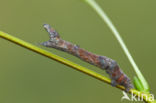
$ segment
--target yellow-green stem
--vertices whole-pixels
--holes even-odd
[[[88,69],[79,65],[68,60],[54,54],[38,47],[22,40],[13,36],[10,35],[1,31],[0,32],[0,37],[7,40],[12,42],[23,47],[35,52],[39,54],[49,58],[53,60],[57,61],[70,67],[74,69],[84,73],[95,78],[104,82],[111,85],[111,83],[110,79],[107,78],[103,76],[102,75]],[[142,93],[136,90],[132,89],[128,92],[131,93],[136,94],[138,97],[139,93],[142,94]],[[119,85],[117,86],[116,87],[122,90],[124,90],[126,89],[122,86]],[[146,101],[146,97],[144,97],[144,99],[147,103],[148,101]],[[146,94],[148,95],[147,98],[150,98],[150,95]],[[154,102],[148,102],[150,103],[156,103],[155,100]]]

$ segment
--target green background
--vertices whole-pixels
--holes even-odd
[[[4,31],[40,47],[88,68],[96,71],[108,77],[108,75],[103,71],[78,59],[75,57],[57,50],[43,47],[38,44],[49,39],[48,34],[41,26],[45,23],[52,25],[60,34],[62,38],[79,45],[81,47],[97,54],[104,55],[116,60],[120,65],[124,72],[132,79],[135,73],[132,67],[112,33],[105,23],[102,20],[83,0],[0,0],[0,30]],[[106,103],[121,102],[122,92],[118,89],[114,88],[107,84],[97,80],[73,69],[23,48],[2,39],[0,39],[0,102],[3,103]],[[131,53],[143,74],[147,80],[151,88],[151,93],[156,94],[155,72],[156,72],[155,66],[156,50],[156,2],[155,0],[106,0],[108,1],[96,0],[105,11],[111,19],[117,28],[124,40]],[[131,103],[125,100],[121,103]]]

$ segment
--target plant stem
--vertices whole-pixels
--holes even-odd
[[[122,38],[116,28],[111,21],[104,11],[105,10],[102,10],[100,6],[94,1],[96,0],[85,0],[87,3],[88,4],[91,6],[102,19],[108,26],[116,38],[120,45],[127,57],[133,67],[133,68],[141,82],[144,87],[145,91],[149,91],[149,86],[147,82],[142,74],[134,60],[125,44]]]
[[[110,79],[107,78],[103,76],[102,75],[88,69],[79,65],[68,60],[58,56],[52,53],[38,47],[31,44],[20,39],[10,35],[1,31],[0,32],[0,37],[16,44],[28,49],[37,53],[44,56],[56,61],[68,66],[74,69],[84,73],[95,78],[104,82],[111,85],[111,83]],[[128,92],[131,93],[136,94],[138,97],[140,94],[144,94],[142,93],[144,92],[140,92],[134,89],[132,89]],[[117,85],[116,88],[118,88],[122,90],[126,90],[125,89],[123,86]],[[147,96],[147,98],[150,98],[150,95],[146,93],[143,93],[148,95]],[[146,96],[144,96],[144,100],[146,101]],[[148,103],[156,103],[155,101],[151,102]]]

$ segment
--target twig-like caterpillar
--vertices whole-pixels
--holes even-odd
[[[60,38],[59,34],[52,28],[48,24],[44,24],[44,27],[50,35],[50,40],[41,44],[44,46],[54,48],[59,50],[64,51],[73,55],[83,60],[84,61],[96,66],[106,71],[109,75],[111,79],[111,82],[112,86],[120,85],[124,86],[126,91],[128,92],[132,87],[133,89],[133,85],[132,85],[130,80],[127,76],[127,75],[123,73],[119,66],[116,62],[116,61],[109,58],[105,56],[100,56],[89,52],[83,49],[76,45],[64,40]]]

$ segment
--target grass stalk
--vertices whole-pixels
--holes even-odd
[[[143,87],[144,87],[144,91],[149,91],[149,86],[147,82],[142,74],[134,60],[127,47],[119,33],[114,25],[107,15],[101,7],[97,4],[95,0],[85,0],[87,4],[89,4],[96,12],[108,26],[116,38],[120,45],[127,57],[133,67],[133,68],[141,82]]]
[[[30,50],[37,53],[41,55],[49,58],[63,64],[68,66],[83,73],[95,78],[104,82],[110,85],[111,85],[111,83],[110,79],[107,78],[102,75],[88,69],[84,67],[70,61],[54,54],[38,47],[22,40],[13,36],[10,35],[4,32],[0,31],[0,37],[9,41],[18,45],[20,45],[20,46]],[[147,101],[146,98],[148,99],[149,100],[148,98],[151,98],[151,96],[147,93],[140,92],[134,89],[132,89],[128,92],[131,94],[132,93],[138,96],[141,94],[147,94],[147,98],[146,96],[143,97],[146,102],[152,103],[156,103],[155,101],[151,102],[152,101]],[[117,85],[116,88],[118,88],[122,90],[126,90],[125,89],[123,86]]]

